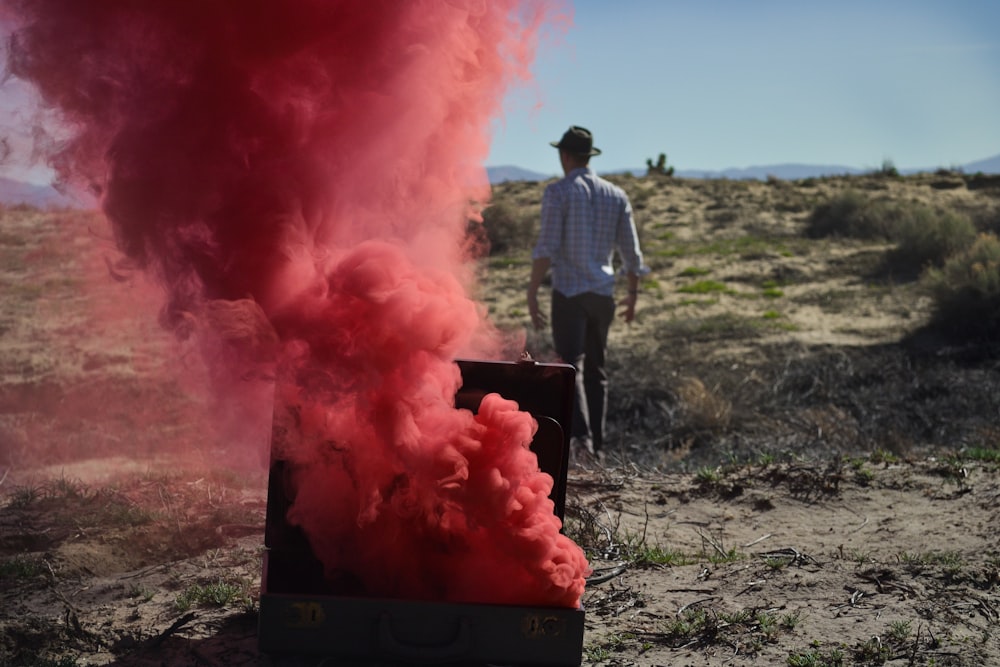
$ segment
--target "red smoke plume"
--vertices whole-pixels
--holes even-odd
[[[482,163],[489,147],[488,126],[512,77],[524,77],[547,9],[510,0],[182,0],[152,3],[145,0],[7,0],[5,16],[18,25],[9,47],[11,73],[32,82],[75,133],[53,160],[63,178],[92,186],[125,254],[165,285],[167,297],[162,320],[184,336],[194,327],[227,342],[222,377],[240,378],[250,366],[277,362],[277,401],[295,415],[300,435],[277,454],[291,463],[296,496],[288,519],[303,527],[332,579],[348,571],[369,594],[452,600],[578,605],[587,564],[581,550],[562,534],[547,495],[552,485],[527,448],[536,424],[509,401],[490,395],[476,415],[453,407],[460,381],[455,356],[495,357],[500,344],[480,308],[467,296],[472,274],[466,259],[467,202],[489,194]]]

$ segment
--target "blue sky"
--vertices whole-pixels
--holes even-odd
[[[959,165],[1000,154],[1000,0],[575,0],[573,27],[542,43],[533,67],[534,81],[510,90],[503,117],[495,122],[489,166],[514,165],[550,175],[560,171],[555,151],[548,144],[574,123],[590,128],[604,154],[591,163],[600,171],[643,170],[646,159],[665,151],[670,164],[682,170],[802,163],[875,168],[888,159],[901,169]],[[10,125],[31,126],[17,105],[24,100],[16,79],[0,83],[0,114]],[[49,172],[37,166],[28,174],[9,162],[0,172],[43,182]]]
[[[543,42],[533,68],[535,81],[512,90],[505,100],[505,116],[496,123],[488,166],[514,165],[544,173],[560,171],[556,153],[550,146],[572,123],[590,128],[604,154],[591,162],[598,171],[644,168],[646,159],[663,152],[677,169],[718,169],[797,162],[874,169],[889,159],[899,168],[948,167],[1000,154],[1000,2],[956,0],[796,0],[576,0],[573,25],[560,37]]]

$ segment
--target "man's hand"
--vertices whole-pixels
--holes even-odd
[[[541,312],[538,305],[537,294],[543,279],[551,266],[551,262],[549,258],[543,257],[534,259],[532,265],[532,269],[527,290],[527,300],[529,312],[533,326],[537,330],[542,329],[547,323],[547,318]]]
[[[538,306],[537,291],[529,289],[527,293],[527,299],[529,314],[535,330],[541,330],[547,323],[547,319]]]
[[[626,296],[622,306],[624,306],[620,314],[624,319],[626,323],[631,323],[635,317],[635,311],[637,300],[637,293],[630,291]]]

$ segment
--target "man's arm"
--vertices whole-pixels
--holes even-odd
[[[547,324],[547,317],[540,311],[537,298],[537,292],[545,276],[552,266],[551,258],[561,241],[563,220],[561,196],[557,188],[550,185],[544,190],[541,205],[541,215],[539,235],[532,253],[532,268],[527,291],[528,308],[532,323],[537,331]]]
[[[619,222],[617,239],[619,252],[624,262],[624,268],[627,279],[627,293],[624,302],[624,309],[621,315],[628,324],[634,320],[638,293],[640,275],[644,275],[650,271],[644,263],[637,232],[630,203],[626,197]]]
[[[551,265],[551,260],[547,257],[540,257],[533,260],[531,274],[527,290],[527,298],[528,308],[532,323],[535,329],[539,330],[544,327],[547,322],[546,316],[540,311],[537,298],[537,292],[543,280]]]
[[[627,274],[627,293],[624,302],[624,310],[621,315],[628,324],[634,320],[637,301],[639,278],[638,274],[631,272]]]

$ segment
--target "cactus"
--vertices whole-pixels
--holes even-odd
[[[673,175],[674,171],[674,166],[667,167],[667,157],[665,153],[660,153],[654,166],[652,159],[647,159],[647,175],[664,175],[669,177]]]

